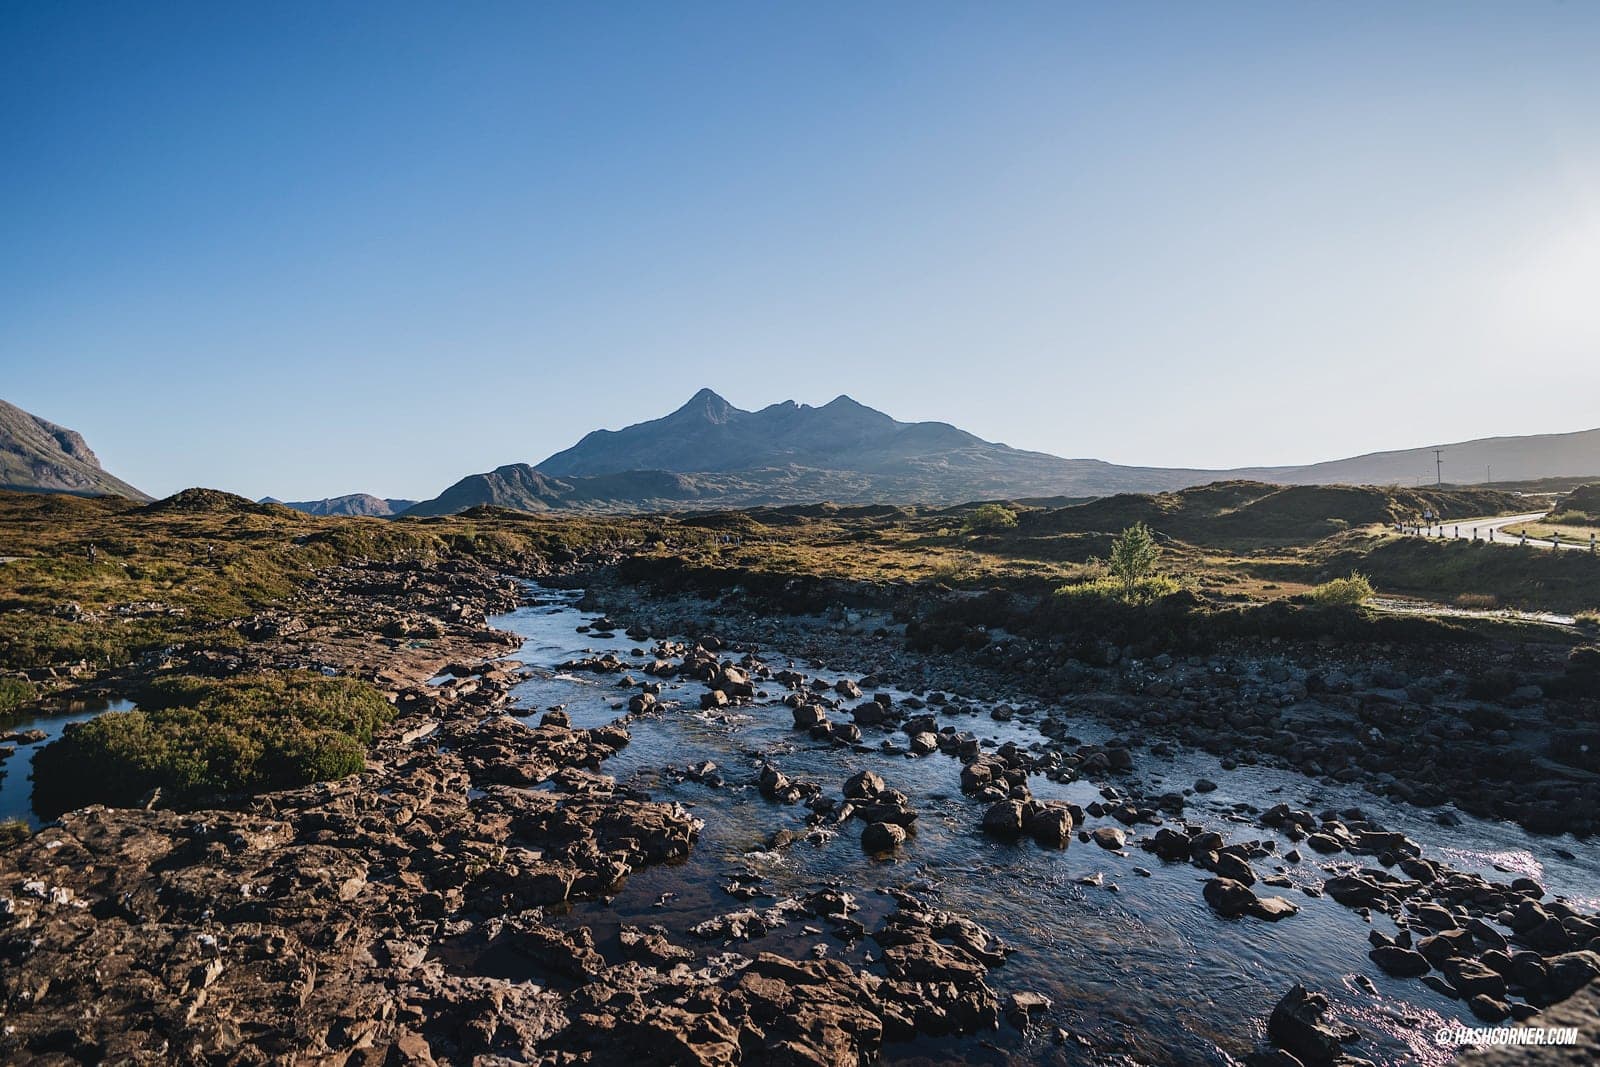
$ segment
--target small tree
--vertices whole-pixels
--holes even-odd
[[[1140,522],[1127,528],[1114,539],[1107,565],[1112,575],[1122,583],[1125,594],[1130,600],[1138,583],[1152,573],[1161,551],[1152,533],[1144,523]]]
[[[967,532],[982,532],[1014,527],[1018,524],[1017,512],[998,503],[988,503],[980,506],[973,511],[964,524]]]

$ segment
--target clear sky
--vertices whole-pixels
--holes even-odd
[[[1600,3],[841,3],[9,3],[0,4],[0,397],[83,432],[112,472],[157,495],[195,484],[298,500],[353,491],[427,498],[464,474],[549,455],[585,433],[664,414],[706,384],[743,407],[848,394],[903,419],[939,419],[1020,447],[1141,464],[1212,466],[1302,462],[1480,436],[1600,427]]]

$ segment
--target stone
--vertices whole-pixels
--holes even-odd
[[[893,852],[905,844],[908,836],[906,828],[893,823],[876,822],[866,826],[862,833],[861,842],[863,850],[872,855],[879,855]]]
[[[1126,843],[1126,837],[1123,831],[1114,827],[1100,827],[1092,831],[1090,836],[1094,843],[1107,850],[1116,851],[1123,849]]]
[[[1430,965],[1426,958],[1416,951],[1391,945],[1377,947],[1369,952],[1369,956],[1385,973],[1397,977],[1418,977],[1430,971]]]
[[[1037,805],[1024,819],[1024,830],[1040,846],[1050,848],[1066,848],[1070,843],[1074,828],[1074,821],[1070,810],[1064,805]]]
[[[848,798],[855,799],[862,799],[874,797],[886,789],[886,784],[880,776],[871,771],[861,771],[847,779],[843,786],[843,795]]]
[[[986,810],[982,824],[985,833],[1003,840],[1015,840],[1022,835],[1024,828],[1024,806],[1020,801],[1012,800],[995,802]]]
[[[1275,1045],[1294,1056],[1308,1067],[1330,1067],[1344,1058],[1343,1044],[1360,1036],[1351,1027],[1326,1023],[1325,1018],[1330,1003],[1324,995],[1308,991],[1297,983],[1275,1006],[1269,1018],[1268,1037]]]

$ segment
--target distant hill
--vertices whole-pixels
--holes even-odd
[[[309,514],[323,516],[362,516],[389,517],[405,511],[414,505],[417,501],[395,498],[381,498],[365,493],[355,493],[314,501],[286,502],[270,497],[261,498],[260,504],[277,504]]]
[[[1230,477],[1294,484],[1337,484],[1412,485],[1434,482],[1436,475],[1434,448],[1442,451],[1442,480],[1447,484],[1468,485],[1549,479],[1600,477],[1600,428],[1570,433],[1492,437],[1426,447],[1380,452],[1303,466],[1250,468],[1228,472]]]
[[[0,400],[0,488],[26,491],[65,493],[77,495],[116,495],[142,501],[150,500],[149,496],[105,471],[97,458],[79,433],[48,421]]]
[[[1075,499],[1168,492],[1215,482],[1416,486],[1435,471],[1432,447],[1379,453],[1307,466],[1216,470],[1122,466],[1095,459],[1069,459],[990,442],[943,422],[904,423],[842,395],[819,408],[788,401],[752,411],[736,408],[712,390],[703,389],[670,415],[617,430],[597,430],[537,465],[513,464],[462,479],[435,499],[414,506],[407,514],[435,516],[485,504],[531,511],[566,509],[640,511],[781,506],[829,501],[848,505],[902,503],[947,505],[985,499]],[[1484,481],[1479,473],[1492,466],[1495,481],[1600,475],[1600,430],[1570,434],[1493,438],[1444,446],[1444,482],[1467,485]]]
[[[1117,495],[1069,506],[1022,512],[1016,536],[1042,538],[1060,534],[1117,532],[1138,521],[1164,535],[1195,544],[1263,545],[1312,542],[1355,527],[1404,521],[1413,522],[1429,511],[1447,521],[1514,511],[1526,505],[1513,494],[1485,488],[1421,488],[1333,485],[1281,485],[1247,481],[1222,481],[1174,492]]]

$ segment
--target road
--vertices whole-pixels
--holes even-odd
[[[1547,511],[1509,516],[1499,516],[1454,520],[1446,523],[1420,527],[1406,526],[1405,531],[1420,536],[1449,539],[1454,538],[1487,540],[1494,544],[1520,545],[1524,542],[1520,537],[1506,532],[1508,527],[1515,527],[1539,521],[1546,517]],[[1558,546],[1547,540],[1528,538],[1526,546],[1548,550],[1557,547],[1566,550],[1592,551],[1590,542],[1561,541]]]

